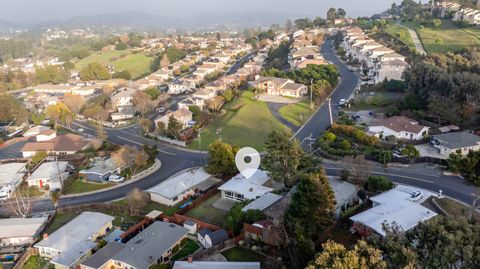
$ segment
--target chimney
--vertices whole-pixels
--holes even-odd
[[[188,256],[188,263],[191,264],[193,263],[193,257],[192,256]]]
[[[43,233],[42,237],[44,241],[45,240],[48,239],[48,233]]]
[[[250,188],[249,191],[252,192],[253,192],[253,188]]]

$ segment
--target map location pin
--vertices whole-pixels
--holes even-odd
[[[258,170],[260,164],[261,158],[260,160],[260,155],[254,148],[248,147],[244,147],[239,150],[236,155],[235,158],[236,167],[244,177],[248,179],[249,178]]]

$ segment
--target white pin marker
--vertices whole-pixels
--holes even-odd
[[[248,147],[244,147],[246,148],[241,148],[237,153],[235,157],[235,161],[236,165],[237,168],[244,177],[248,179],[249,178],[257,171],[260,164],[261,158],[260,160],[260,155],[254,148]]]

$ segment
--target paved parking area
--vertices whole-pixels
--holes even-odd
[[[448,157],[440,154],[438,153],[438,149],[432,146],[431,144],[427,143],[425,144],[417,145],[416,144],[415,149],[416,147],[422,157],[431,157],[441,159],[448,159]]]
[[[296,103],[302,100],[304,98],[290,98],[279,96],[269,95],[265,94],[261,94],[259,97],[259,101],[261,101],[271,103],[272,103],[291,104]]]
[[[218,209],[223,210],[228,212],[236,203],[236,202],[230,199],[222,198],[220,198],[212,204],[213,207]]]

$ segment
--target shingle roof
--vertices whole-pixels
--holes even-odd
[[[115,242],[111,242],[111,243],[105,246],[90,257],[81,264],[92,268],[99,268],[103,265],[110,260],[110,258],[120,251],[124,249],[125,245],[121,243]]]
[[[418,133],[423,130],[425,126],[418,124],[418,122],[412,119],[408,118],[404,116],[393,116],[395,117],[388,118],[380,121],[372,126],[383,126],[388,128],[397,132],[406,131],[404,132]]]
[[[451,149],[457,149],[467,147],[477,146],[480,142],[480,136],[475,135],[467,132],[450,132],[452,133],[448,133],[439,135],[434,135],[433,138],[441,142],[443,142],[442,144],[447,147]]]
[[[214,246],[218,244],[227,240],[228,240],[228,235],[225,229],[224,230],[223,228],[206,235],[210,238],[212,245],[213,246]]]

